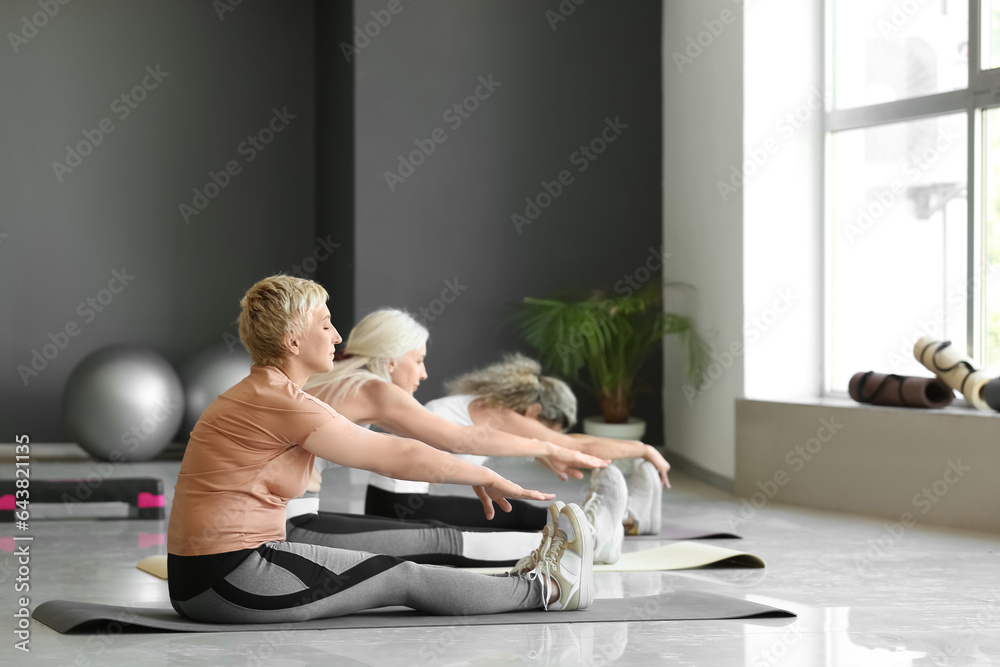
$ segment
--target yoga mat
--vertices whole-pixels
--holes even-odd
[[[931,409],[942,408],[952,403],[954,396],[954,390],[939,377],[930,378],[881,374],[873,371],[856,373],[850,380],[849,391],[851,398],[860,403],[885,406],[927,408]]]
[[[763,560],[752,554],[714,545],[683,541],[659,547],[622,554],[621,558],[614,564],[594,564],[593,568],[594,572],[663,571],[690,569],[713,566],[718,567],[761,568],[765,567]],[[463,568],[471,571],[490,574],[501,573],[509,570],[502,568]]]
[[[658,534],[642,535],[625,535],[625,541],[644,540],[681,540],[704,539],[743,539],[740,535],[725,531],[711,531],[689,528],[683,526],[672,524],[664,524]]]
[[[984,386],[982,391],[983,397],[988,406],[994,410],[1000,411],[1000,378],[996,378],[991,380]]]
[[[136,565],[137,569],[146,572],[164,580],[168,579],[167,570],[167,555],[153,555],[142,559]]]
[[[991,409],[984,399],[982,393],[984,387],[991,379],[986,372],[978,370],[974,367],[971,359],[952,346],[951,341],[938,341],[926,336],[918,340],[914,347],[915,358],[928,369],[937,375],[952,388],[960,392],[977,408],[983,410]]]
[[[398,606],[346,616],[290,623],[236,624],[211,624],[191,621],[166,608],[136,608],[52,599],[41,604],[32,613],[34,619],[63,634],[71,632],[116,634],[129,630],[149,630],[195,632],[258,632],[270,630],[335,630],[339,629],[497,625],[591,622],[649,621],[769,618],[787,618],[796,616],[792,612],[745,600],[708,592],[678,590],[653,596],[628,598],[598,599],[587,610],[566,612],[523,611],[500,614],[464,616],[438,616],[424,614]]]

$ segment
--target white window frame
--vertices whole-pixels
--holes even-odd
[[[968,251],[967,263],[969,298],[967,302],[967,330],[966,353],[977,361],[984,359],[985,339],[981,330],[986,307],[985,290],[975,288],[985,285],[983,270],[984,247],[982,216],[983,206],[981,186],[983,176],[982,161],[982,111],[1000,106],[1000,69],[981,70],[981,49],[987,27],[981,21],[982,0],[969,0],[969,57],[968,88],[885,103],[845,109],[827,108],[824,116],[823,133],[825,138],[823,213],[824,237],[824,328],[823,395],[840,395],[844,392],[831,392],[831,377],[833,346],[831,331],[832,317],[832,220],[830,147],[834,133],[847,130],[863,129],[960,112],[967,113],[967,175],[968,211],[967,215]],[[824,69],[827,98],[832,100],[834,61],[832,32],[834,25],[833,5],[839,0],[824,0]]]

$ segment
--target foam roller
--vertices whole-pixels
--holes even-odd
[[[987,372],[975,369],[971,359],[951,345],[951,341],[940,341],[924,336],[914,345],[914,354],[917,360],[929,370],[937,375],[953,389],[961,392],[972,405],[981,410],[991,410],[983,395],[983,389],[991,379]]]

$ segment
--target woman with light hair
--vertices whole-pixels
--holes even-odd
[[[373,424],[398,435],[413,437],[479,464],[503,447],[504,455],[533,455],[529,448],[542,444],[549,448],[554,437],[566,444],[554,448],[563,457],[569,450],[586,457],[585,447],[604,449],[620,458],[648,453],[645,445],[609,440],[580,440],[545,428],[533,418],[539,407],[523,406],[536,428],[533,436],[524,437],[510,428],[502,428],[491,422],[458,421],[425,409],[411,396],[427,376],[425,365],[427,329],[402,310],[385,309],[369,314],[355,326],[332,372],[312,377],[306,389],[358,424]],[[528,503],[514,502],[511,512],[490,521],[484,520],[474,500],[464,497],[431,495],[429,484],[396,479],[390,476],[372,475],[366,494],[366,514],[393,519],[433,521],[469,528],[503,528],[515,531],[538,531],[546,525],[546,509]],[[628,501],[626,480],[618,468],[610,467],[593,471],[587,503],[597,542],[598,562],[614,562],[619,558]],[[567,466],[554,456],[536,456],[537,460],[565,480],[569,475],[582,479],[582,473]],[[571,401],[575,421],[575,398],[566,386],[547,382],[564,402]],[[291,521],[318,525],[336,516],[324,512]],[[337,532],[337,526],[330,525],[300,539],[317,540],[316,532]],[[509,445],[521,443],[516,450]]]
[[[251,287],[241,301],[239,336],[254,361],[249,376],[222,394],[206,409],[192,431],[179,472],[169,522],[167,543],[170,599],[175,611],[196,621],[219,623],[280,623],[343,615],[385,606],[402,605],[433,614],[483,614],[532,609],[563,610],[587,608],[593,598],[593,537],[579,506],[550,504],[545,541],[505,576],[491,576],[420,564],[389,556],[285,541],[286,502],[306,491],[316,455],[339,464],[408,480],[429,480],[473,486],[487,516],[494,514],[493,503],[509,511],[509,499],[551,500],[553,496],[522,488],[488,469],[465,462],[415,440],[374,433],[359,427],[301,388],[312,374],[330,372],[339,335],[331,323],[326,291],[315,282],[287,276],[270,276]]]
[[[581,468],[605,468],[609,462],[572,449],[556,446],[546,439],[526,438],[502,431],[474,425],[459,425],[428,412],[413,396],[421,381],[427,378],[424,362],[429,332],[409,314],[399,309],[380,309],[366,316],[353,328],[332,372],[320,374],[310,379],[304,388],[359,425],[373,425],[391,433],[414,438],[478,464],[490,456],[535,457],[564,480],[571,476],[582,480]],[[428,496],[429,484],[375,475],[369,484],[393,494],[405,494],[406,505],[392,508],[390,513],[374,513],[397,519],[429,519],[466,527],[520,530],[540,530],[546,523],[546,508],[516,501],[510,513],[488,520],[475,508],[479,504],[472,499],[459,497],[443,499]],[[448,510],[439,512],[425,505],[439,506]]]

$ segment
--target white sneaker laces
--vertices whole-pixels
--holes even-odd
[[[596,520],[602,505],[600,495],[596,492],[591,494],[585,502],[582,508],[586,517],[590,523],[593,530],[596,530]]]
[[[534,580],[541,576],[545,576],[542,581],[543,601],[543,608],[548,611],[551,574],[553,570],[558,570],[558,563],[562,557],[567,545],[567,539],[564,533],[557,530],[552,533],[545,534],[542,544],[533,552],[523,559],[527,561],[526,567],[532,569],[527,575],[528,580]]]

